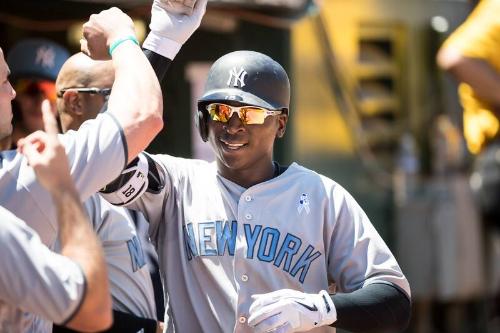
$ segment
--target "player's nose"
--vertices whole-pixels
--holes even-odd
[[[243,123],[238,114],[236,112],[232,114],[230,118],[226,124],[225,128],[226,130],[229,134],[233,134],[239,131],[244,129]]]

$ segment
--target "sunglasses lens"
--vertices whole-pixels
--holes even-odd
[[[241,116],[243,123],[248,124],[263,124],[266,116],[266,113],[264,109],[253,107],[245,107],[241,109]]]
[[[212,120],[227,123],[230,117],[229,116],[231,113],[231,109],[229,106],[222,104],[215,103],[208,105],[207,109],[212,119]]]

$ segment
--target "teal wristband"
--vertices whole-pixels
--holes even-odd
[[[126,41],[131,41],[135,43],[135,44],[139,46],[139,43],[136,37],[131,35],[119,39],[115,41],[111,44],[109,48],[109,53],[111,57],[112,55],[112,54],[117,47],[121,44]]]

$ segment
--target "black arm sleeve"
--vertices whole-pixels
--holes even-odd
[[[156,333],[157,321],[153,319],[149,319],[138,317],[134,315],[113,310],[113,325],[107,330],[101,333],[136,333],[142,330],[145,333]],[[52,333],[77,333],[79,332],[62,326],[54,325]]]
[[[375,283],[353,292],[344,294],[340,293],[331,296],[337,311],[337,320],[332,326],[354,332],[399,332],[403,330],[408,326],[411,314],[411,302],[407,295],[394,286],[387,284],[379,283]]]
[[[148,319],[135,316],[131,314],[125,313],[119,311],[113,310],[113,326],[108,330],[102,333],[116,333],[120,332],[127,333],[134,333],[139,332],[142,328],[144,333],[156,333],[157,321],[153,319]]]
[[[155,72],[160,83],[162,82],[166,75],[166,73],[172,61],[172,60],[167,58],[152,51],[147,49],[143,49],[144,54],[145,54],[152,66]]]

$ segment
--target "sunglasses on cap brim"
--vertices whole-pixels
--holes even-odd
[[[56,94],[55,83],[51,81],[42,80],[19,79],[15,85],[15,89],[18,94],[26,94],[32,96],[42,95],[46,98],[52,101],[56,101]]]

